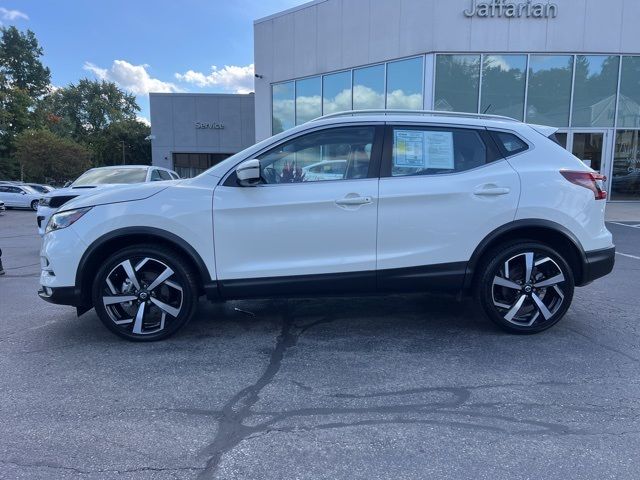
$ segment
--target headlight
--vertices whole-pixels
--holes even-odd
[[[45,233],[47,233],[68,227],[74,223],[78,220],[93,207],[85,207],[77,209],[60,212],[53,215],[50,219],[46,227]]]
[[[39,203],[40,206],[44,206],[46,207],[50,205],[51,198],[43,197],[44,198],[40,198]]]

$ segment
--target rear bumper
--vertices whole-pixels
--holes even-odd
[[[602,277],[610,273],[613,269],[615,262],[615,247],[585,252],[585,260],[583,266],[583,271],[582,280],[579,286],[582,286],[587,284],[598,278]]]

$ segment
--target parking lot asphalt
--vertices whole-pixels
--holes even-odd
[[[77,319],[72,308],[47,304],[38,298],[39,243],[33,211],[9,211],[0,218],[0,245],[7,274],[0,278],[0,479],[38,478],[395,479],[454,478],[636,479],[640,477],[640,228],[610,223],[620,254],[613,274],[577,291],[568,315],[553,329],[534,336],[511,336],[495,329],[472,303],[422,295],[385,297],[229,302],[215,305],[202,302],[198,317],[176,336],[163,342],[142,345],[117,339],[102,326],[93,311]]]

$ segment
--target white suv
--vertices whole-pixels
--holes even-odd
[[[216,300],[264,297],[438,291],[475,295],[489,318],[512,333],[537,333],[555,324],[569,309],[575,286],[581,286],[612,271],[615,249],[604,223],[605,197],[600,176],[552,140],[554,128],[529,125],[504,117],[438,112],[366,111],[328,115],[282,133],[240,152],[193,179],[176,184],[152,183],[99,192],[72,200],[50,219],[42,248],[41,297],[51,302],[76,306],[80,315],[94,306],[103,323],[114,333],[131,340],[156,340],[170,336],[194,315],[200,295]],[[317,175],[307,179],[307,166],[336,161],[346,164],[341,178]]]

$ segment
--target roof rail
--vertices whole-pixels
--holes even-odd
[[[446,111],[428,110],[393,109],[364,109],[362,110],[357,110],[343,111],[329,114],[315,118],[309,121],[310,122],[331,118],[351,116],[362,115],[424,115],[450,117],[460,117],[484,119],[506,120],[520,123],[520,121],[511,117],[497,115],[459,112]]]

